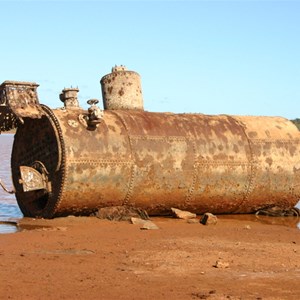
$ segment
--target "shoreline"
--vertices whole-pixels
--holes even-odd
[[[23,218],[23,225],[28,227],[21,232],[0,235],[1,250],[0,289],[4,299],[119,299],[275,299],[299,299],[300,291],[300,240],[299,229],[286,226],[266,224],[249,219],[234,220],[220,216],[216,225],[205,226],[198,223],[190,224],[183,220],[168,218],[150,218],[160,228],[156,230],[141,230],[139,226],[124,222],[101,220],[94,217],[70,217],[48,220]]]

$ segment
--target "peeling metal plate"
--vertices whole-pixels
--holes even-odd
[[[24,192],[33,191],[35,190],[46,189],[47,186],[45,181],[43,178],[42,174],[33,168],[26,166],[20,166],[21,179],[20,182],[23,186],[23,188]]]

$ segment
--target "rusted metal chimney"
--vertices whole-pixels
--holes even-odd
[[[109,110],[144,110],[140,75],[133,71],[128,71],[125,66],[121,65],[122,66],[116,66],[112,68],[112,73],[106,75],[100,80],[102,91],[103,103],[104,109]]]
[[[79,104],[77,96],[79,89],[77,88],[64,88],[59,96],[60,100],[64,103],[64,107],[67,109],[74,109],[79,108]]]

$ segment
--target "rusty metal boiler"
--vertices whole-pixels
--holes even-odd
[[[139,77],[123,68],[114,68],[112,74],[105,75],[101,81],[105,111],[101,110],[97,107],[95,99],[89,100],[90,107],[87,111],[79,107],[77,99],[78,89],[65,89],[60,96],[65,105],[62,109],[51,109],[44,105],[40,105],[36,95],[35,103],[22,108],[28,113],[19,110],[20,102],[34,87],[6,82],[2,83],[2,102],[4,108],[14,112],[18,121],[11,159],[13,180],[17,201],[25,216],[51,218],[58,216],[89,214],[102,207],[128,205],[146,209],[150,215],[162,215],[170,213],[170,207],[176,207],[201,214],[208,211],[216,214],[241,213],[251,213],[259,209],[276,205],[285,208],[293,207],[300,199],[300,133],[293,123],[281,117],[260,117],[217,115],[157,113],[144,111],[141,93],[136,92],[141,89]],[[17,92],[9,98],[11,88],[20,93],[22,97],[16,96]],[[115,87],[112,81],[107,81],[113,77],[118,82]],[[136,96],[127,101],[128,93]],[[108,96],[110,103],[105,103]]]

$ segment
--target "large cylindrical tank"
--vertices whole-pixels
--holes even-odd
[[[153,113],[136,110],[105,110],[101,122],[92,129],[86,126],[86,111],[79,109],[64,109],[52,110],[43,105],[45,115],[39,119],[24,118],[24,123],[18,127],[13,146],[12,161],[12,171],[17,200],[22,211],[27,216],[39,216],[49,218],[57,216],[88,214],[102,207],[118,205],[130,205],[145,209],[151,215],[160,215],[169,213],[171,206],[201,214],[208,211],[214,213],[249,213],[268,206],[294,207],[300,197],[300,137],[298,129],[288,120],[278,117],[255,117],[218,115]],[[27,166],[42,169],[50,188],[24,192],[19,166]]]

